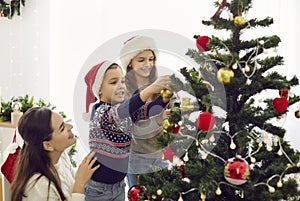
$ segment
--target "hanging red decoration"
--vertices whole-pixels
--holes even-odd
[[[209,51],[210,49],[207,45],[211,39],[210,37],[206,36],[195,36],[196,38],[196,45],[199,51],[202,52]]]
[[[249,179],[250,173],[250,167],[247,161],[240,157],[234,157],[229,159],[228,159],[225,165],[224,170],[224,176],[227,181],[232,184],[236,185],[240,185],[245,183]]]
[[[177,134],[179,132],[180,128],[180,126],[179,125],[175,125],[174,123],[172,130],[173,128],[172,132],[175,134]]]
[[[180,166],[180,170],[182,178],[183,178],[187,177],[185,175],[185,164],[181,164]]]
[[[141,197],[141,195],[145,190],[146,188],[143,186],[135,185],[131,187],[130,188],[128,191],[128,197],[129,201],[139,201]]]
[[[223,10],[226,5],[226,0],[222,0],[221,4],[220,5],[215,13],[211,18],[212,19],[216,17],[219,17]]]
[[[196,123],[199,129],[204,131],[208,131],[212,129],[214,126],[216,122],[215,117],[209,112],[204,112],[200,113],[197,119]]]
[[[172,164],[173,160],[173,159],[175,155],[175,154],[169,145],[168,147],[162,150],[163,156],[163,160],[169,160]]]
[[[288,97],[289,89],[285,88],[287,89],[279,90],[279,93],[280,97],[286,97],[287,98]]]
[[[286,97],[282,97],[278,98],[278,97],[273,100],[273,105],[276,111],[280,113],[282,113],[286,111],[289,103],[288,102],[287,98]]]

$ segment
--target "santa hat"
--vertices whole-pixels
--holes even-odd
[[[85,76],[85,79],[84,77],[87,86],[86,97],[86,114],[83,115],[89,115],[89,111],[90,105],[100,99],[99,95],[99,91],[101,87],[104,75],[106,71],[113,63],[114,62],[108,61],[104,61],[92,67]],[[86,116],[82,117],[86,120],[87,118]]]
[[[155,56],[159,55],[158,54],[158,51],[154,41],[152,38],[145,36],[141,36],[137,35],[128,39],[128,40],[124,42],[124,45],[121,50],[120,53],[121,58],[120,58],[122,65],[126,72],[128,66],[133,58],[143,51],[149,49],[153,51]]]

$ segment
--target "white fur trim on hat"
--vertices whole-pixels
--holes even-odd
[[[83,114],[83,119],[85,120],[89,119],[90,114],[90,109],[92,105],[100,99],[99,95],[99,91],[101,87],[103,81],[104,75],[107,70],[114,62],[109,61],[105,61],[103,62],[98,64],[92,67],[87,73],[84,78],[87,86],[86,93],[86,113]]]
[[[113,64],[114,62],[109,61],[105,61],[98,70],[96,75],[95,78],[94,82],[92,86],[92,90],[94,94],[94,95],[98,100],[100,99],[99,95],[99,91],[101,87],[103,80],[104,75],[109,66]]]
[[[145,36],[138,36],[140,35],[132,37],[125,42],[124,41],[124,45],[120,52],[120,58],[122,65],[126,72],[128,66],[133,58],[143,51],[149,49],[153,51],[156,57],[158,56],[158,51],[155,43],[153,39],[149,37]]]

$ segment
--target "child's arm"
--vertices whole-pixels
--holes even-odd
[[[157,80],[140,92],[140,96],[141,100],[145,102],[147,100],[154,94],[156,94],[160,93],[161,90],[168,88],[169,85],[170,87],[171,81],[168,75],[164,75],[166,76],[160,76]],[[165,99],[162,101],[167,102],[169,101],[169,99]]]
[[[141,119],[145,119],[151,116],[154,116],[160,114],[169,103],[169,101],[165,102],[167,99],[168,98],[163,98],[160,96],[158,96],[155,100],[151,102],[147,102],[144,106],[138,109],[132,116],[133,121],[137,121]]]
[[[131,116],[132,115],[141,107],[145,104],[146,100],[148,99],[154,94],[160,93],[160,91],[170,85],[171,82],[169,76],[161,76],[153,83],[147,87],[138,94],[136,94],[119,105],[117,109],[117,113],[120,119]],[[160,99],[153,102],[150,106],[155,105],[161,105],[165,107],[169,101],[169,99],[161,98]],[[152,116],[161,112],[161,110],[158,111],[160,112],[151,113],[151,117]],[[148,110],[147,113],[148,115]]]

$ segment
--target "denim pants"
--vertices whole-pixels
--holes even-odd
[[[90,179],[85,187],[85,201],[125,201],[125,188],[126,184],[125,184],[124,180],[114,184],[107,184],[99,182],[94,181]]]
[[[154,158],[150,158],[142,157],[141,155],[133,154],[134,155],[130,155],[129,164],[129,171],[126,178],[127,180],[128,188],[132,187],[133,185],[137,185],[138,183],[138,175],[140,174],[144,174],[156,171],[169,167],[169,165],[168,161],[164,161],[161,157]]]

